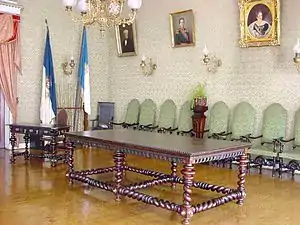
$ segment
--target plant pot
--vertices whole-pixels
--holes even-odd
[[[201,97],[203,98],[195,98],[194,101],[194,105],[193,110],[195,113],[199,113],[204,112],[207,110],[207,98],[205,97]]]

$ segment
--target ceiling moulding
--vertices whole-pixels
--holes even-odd
[[[23,6],[20,5],[16,2],[18,1],[6,0],[0,0],[0,13],[7,13],[16,15],[20,15],[21,11],[23,10]]]

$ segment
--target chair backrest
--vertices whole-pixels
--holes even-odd
[[[226,132],[227,132],[228,128],[229,112],[230,114],[229,106],[228,108],[227,104],[222,101],[219,101],[214,104],[210,110],[209,115],[209,123],[208,121],[209,130],[208,134],[209,136],[215,133]]]
[[[173,100],[169,99],[168,99],[161,105],[158,121],[158,126],[161,128],[174,128],[176,119],[176,111],[177,109],[175,104]]]
[[[129,103],[127,109],[125,117],[125,121],[124,122],[128,124],[134,124],[138,123],[139,118],[140,104],[138,100],[136,99],[132,99]]]
[[[65,109],[61,109],[57,114],[56,123],[56,125],[63,126],[69,125],[68,124],[68,115],[66,110]]]
[[[286,132],[287,112],[287,111],[281,104],[277,103],[273,103],[266,108],[263,113],[262,129],[262,133],[260,133],[264,136],[262,138],[262,142],[272,142],[273,140],[274,139],[282,137],[285,137]]]
[[[300,145],[300,109],[298,109],[295,114],[294,129],[294,135],[295,139],[294,144],[296,145]]]
[[[180,109],[178,123],[178,131],[184,131],[186,132],[192,130],[193,126],[192,121],[192,113],[193,115],[191,108],[191,103],[190,101],[186,101],[181,107]]]
[[[114,115],[114,102],[98,102],[98,115],[99,119],[98,121],[99,125],[104,124],[109,125],[110,122],[113,121]]]
[[[146,99],[141,105],[140,107],[139,122],[140,125],[147,125],[152,124],[153,126],[155,122],[156,110],[156,105],[153,101],[152,99]]]
[[[231,138],[235,138],[238,139],[242,136],[248,135],[249,134],[253,134],[255,125],[256,117],[256,112],[253,106],[247,102],[240,102],[240,103],[236,105],[233,111],[231,125],[230,131],[232,132]]]

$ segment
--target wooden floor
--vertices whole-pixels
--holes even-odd
[[[0,225],[7,225],[97,225],[157,225],[180,224],[181,218],[174,213],[125,198],[119,203],[114,202],[114,196],[110,193],[95,189],[89,190],[79,185],[69,186],[65,179],[65,165],[59,165],[55,168],[51,168],[49,164],[37,159],[33,159],[26,164],[22,158],[18,159],[16,165],[10,166],[8,152],[0,150]],[[300,183],[289,179],[281,180],[265,175],[250,174],[246,178],[247,197],[244,206],[240,207],[233,202],[217,208],[195,215],[192,219],[192,224],[233,225],[300,225]],[[207,166],[198,166],[195,176],[198,180],[235,187],[236,181],[236,171],[227,169]],[[112,165],[111,153],[94,149],[85,149],[76,151],[76,166],[83,168],[94,166]],[[168,186],[159,186],[144,192],[181,203],[181,186],[177,186],[176,190],[172,191]],[[168,163],[160,161],[128,156],[128,163],[137,166],[147,166],[150,168],[166,172],[170,169]],[[215,196],[212,192],[194,190],[193,194],[194,203],[203,201]],[[128,173],[126,179],[128,181],[139,181],[144,177]],[[109,179],[109,175],[104,175],[104,179]]]

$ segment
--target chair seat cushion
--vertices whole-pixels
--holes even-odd
[[[277,152],[273,152],[273,149],[268,148],[261,146],[255,146],[257,147],[253,147],[249,149],[249,153],[254,155],[258,155],[271,157],[275,157],[277,156]]]
[[[281,153],[279,153],[279,157],[292,160],[296,160],[300,161],[300,151],[298,150],[292,150],[288,151],[285,151]]]

